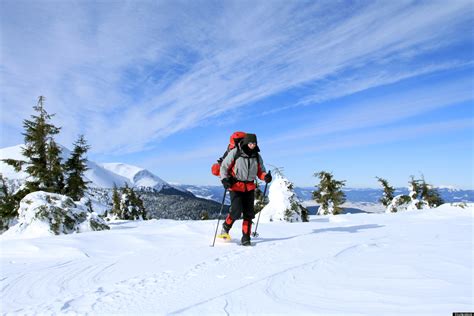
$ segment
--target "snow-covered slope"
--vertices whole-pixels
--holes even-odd
[[[127,179],[133,186],[140,187],[148,187],[153,188],[159,191],[165,186],[169,186],[169,184],[160,178],[149,171],[145,169],[135,166],[127,164],[121,163],[104,163],[100,165],[106,169]]]
[[[237,222],[231,232],[234,238],[229,244],[221,242],[210,248],[217,221],[187,221],[155,220],[143,222],[119,222],[111,224],[113,230],[33,239],[7,239],[0,236],[0,286],[2,290],[1,314],[24,314],[158,315],[167,314],[202,315],[216,314],[291,315],[451,315],[453,311],[473,311],[473,230],[474,208],[472,204],[466,209],[444,205],[434,210],[389,214],[361,214],[313,217],[309,223],[261,223],[258,228],[261,237],[253,239],[254,247],[239,246],[241,221]]]
[[[28,175],[24,172],[17,173],[14,168],[8,165],[1,160],[6,159],[24,160],[24,156],[22,154],[22,148],[21,144],[16,146],[1,148],[0,151],[0,171],[3,175],[5,177],[12,180],[19,180],[26,179]]]

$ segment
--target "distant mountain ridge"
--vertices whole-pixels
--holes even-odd
[[[343,190],[346,195],[347,202],[359,202],[378,203],[383,191],[382,189],[366,188],[345,188]],[[199,197],[213,200],[221,203],[224,190],[222,186],[218,185],[214,186],[204,185],[205,186],[193,185],[174,185],[177,187],[187,190]],[[443,187],[437,189],[441,196],[447,203],[460,202],[474,202],[474,190],[470,190],[456,189]],[[312,200],[313,187],[295,187],[295,194],[303,201],[307,201]],[[408,194],[408,188],[396,188],[395,195],[400,194]]]
[[[91,186],[99,188],[113,188],[114,186],[121,187],[127,185],[131,187],[142,188],[151,188],[156,192],[160,192],[171,195],[186,195],[214,201],[221,203],[224,191],[222,185],[202,185],[170,184],[148,170],[140,167],[122,163],[99,163],[89,160],[88,163],[89,170],[85,172],[85,180],[90,181]],[[351,188],[345,188],[344,190],[348,202],[362,202],[377,203],[382,195],[382,189],[366,188],[367,189]],[[442,197],[447,203],[456,202],[474,202],[474,190],[455,189],[451,187],[442,187],[437,189]],[[0,149],[0,159],[12,159],[23,160],[25,159],[21,152],[22,145],[18,145]],[[11,180],[25,180],[28,175],[23,172],[18,173],[10,166],[0,161],[0,172],[7,178]],[[312,193],[315,187],[295,187],[295,192],[302,201],[312,200]],[[67,159],[71,152],[65,147],[61,145],[63,162]],[[395,194],[408,194],[408,188],[397,188]],[[230,204],[229,198],[227,194],[226,204]]]

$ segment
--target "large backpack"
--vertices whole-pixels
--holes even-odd
[[[223,155],[217,161],[217,162],[212,165],[211,170],[212,174],[216,176],[220,176],[220,170],[221,164],[222,162],[230,151],[234,148],[238,146],[238,145],[242,140],[245,137],[246,133],[244,132],[238,131],[233,133],[230,137],[229,145],[228,145],[227,149]]]

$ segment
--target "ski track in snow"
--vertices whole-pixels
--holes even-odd
[[[472,294],[464,290],[473,284],[464,277],[472,273],[472,263],[445,255],[446,249],[472,250],[472,241],[466,240],[466,232],[472,232],[472,215],[467,224],[438,222],[434,219],[425,219],[425,214],[415,213],[398,217],[391,215],[349,215],[332,222],[326,218],[319,218],[310,223],[288,224],[278,223],[262,224],[260,234],[268,237],[254,238],[254,247],[241,247],[234,242],[217,244],[214,248],[208,247],[216,222],[165,222],[125,224],[110,232],[95,233],[97,238],[110,238],[109,247],[115,239],[119,244],[114,251],[90,246],[91,237],[78,246],[83,253],[82,257],[53,261],[49,258],[39,260],[9,259],[2,256],[2,276],[0,280],[3,313],[34,314],[38,313],[55,314],[185,314],[190,315],[216,313],[231,315],[236,313],[341,314],[367,314],[367,306],[384,314],[415,313],[430,315],[448,311],[473,309]],[[49,241],[53,239],[38,240],[40,250]],[[239,221],[233,229],[233,234],[238,235],[240,225]],[[455,232],[459,233],[459,237],[442,239]],[[426,231],[418,235],[421,220]],[[88,234],[70,236],[77,241]],[[410,245],[413,236],[419,236],[416,244]],[[447,303],[435,300],[443,296]],[[128,249],[133,245],[139,248],[134,251]],[[433,267],[426,267],[429,262],[436,263]]]

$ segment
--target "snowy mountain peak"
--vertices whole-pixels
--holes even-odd
[[[155,189],[160,190],[165,186],[170,186],[167,182],[163,180],[146,169],[131,165],[122,163],[104,163],[100,165],[106,169],[119,175],[129,180],[132,186],[141,187],[150,187]]]
[[[122,163],[109,163],[99,164],[89,159],[87,163],[89,169],[85,173],[84,179],[89,182],[91,186],[103,188],[121,187],[126,185],[138,187],[150,187],[159,191],[164,187],[171,186],[163,180],[146,169],[135,166]],[[21,144],[0,149],[0,160],[5,159],[26,160],[22,153],[24,145]],[[24,172],[16,172],[14,168],[0,161],[0,173],[8,179],[13,180],[18,180],[23,181],[27,179],[28,174]],[[69,158],[71,151],[66,147],[59,145],[61,149],[61,155],[63,162]]]

